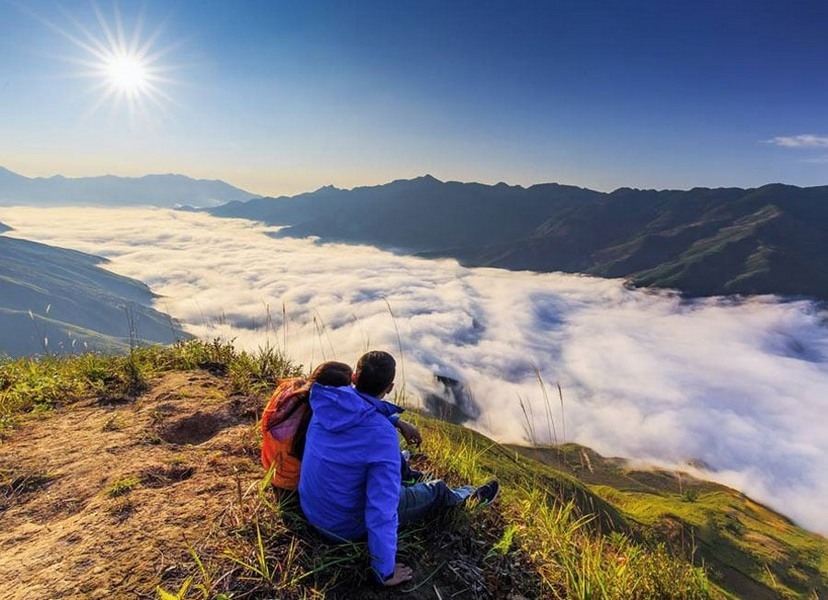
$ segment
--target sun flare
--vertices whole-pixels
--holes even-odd
[[[148,82],[148,75],[147,68],[139,58],[133,55],[125,54],[127,55],[116,56],[106,64],[106,70],[109,80],[109,84],[113,87],[128,93],[139,92],[147,86]]]
[[[175,103],[166,90],[177,83],[167,75],[175,67],[161,62],[171,50],[171,46],[159,48],[158,43],[164,31],[163,25],[150,32],[145,32],[143,11],[134,16],[131,29],[127,26],[117,4],[113,4],[112,15],[109,19],[98,4],[91,4],[94,14],[84,19],[65,13],[68,23],[63,26],[48,21],[44,21],[54,30],[84,52],[86,57],[66,57],[67,61],[77,64],[84,69],[75,75],[94,80],[91,92],[100,95],[86,116],[89,117],[105,104],[109,104],[114,115],[125,109],[131,120],[137,117],[152,118],[161,113],[167,113],[168,106]]]

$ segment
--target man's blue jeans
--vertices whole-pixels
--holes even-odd
[[[453,489],[448,487],[442,480],[436,480],[401,487],[398,508],[399,525],[403,526],[422,519],[442,509],[458,505],[464,502],[475,490],[474,486],[468,485]]]

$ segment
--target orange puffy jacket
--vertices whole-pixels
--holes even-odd
[[[262,464],[267,471],[273,467],[272,484],[280,488],[293,490],[298,487],[302,453],[311,411],[309,404],[309,388],[307,380],[300,378],[281,379],[266,407],[262,417],[261,424],[263,438],[261,453]]]

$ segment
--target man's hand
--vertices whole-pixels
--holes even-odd
[[[403,437],[409,444],[418,445],[422,444],[422,438],[418,428],[414,425],[399,419],[396,425]]]
[[[387,587],[392,587],[411,580],[413,577],[413,572],[411,568],[401,563],[397,563],[395,566],[395,571],[391,578],[383,582],[383,585]]]

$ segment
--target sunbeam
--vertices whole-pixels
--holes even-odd
[[[128,29],[117,4],[113,4],[111,17],[107,16],[98,5],[93,3],[94,14],[93,25],[87,24],[65,9],[60,9],[65,25],[36,17],[83,52],[81,56],[60,56],[62,60],[78,65],[83,68],[69,75],[95,80],[89,91],[99,97],[83,117],[89,118],[105,105],[109,105],[115,114],[125,109],[131,120],[138,116],[150,117],[150,108],[167,115],[169,106],[175,103],[172,98],[162,87],[176,86],[177,81],[165,75],[177,68],[161,61],[172,49],[174,45],[158,48],[158,41],[164,29],[163,22],[148,35],[144,35],[144,9],[133,19],[132,28]]]

